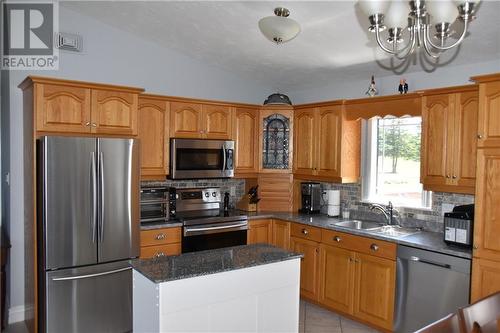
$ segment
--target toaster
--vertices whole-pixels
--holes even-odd
[[[467,247],[472,247],[473,237],[474,204],[466,205],[455,206],[452,212],[446,213],[444,215],[444,240],[447,244],[464,246]]]

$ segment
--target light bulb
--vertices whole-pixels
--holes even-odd
[[[371,0],[360,0],[358,2],[362,10],[368,17],[377,14],[385,14],[387,11],[390,3],[389,1]]]
[[[458,10],[456,6],[450,1],[435,0],[431,0],[426,2],[426,8],[431,17],[431,21],[433,24],[444,23],[453,23],[458,15]]]
[[[397,1],[392,1],[390,6],[384,19],[384,24],[389,28],[404,28],[408,26],[408,21],[409,7],[407,2],[400,0],[395,0]]]

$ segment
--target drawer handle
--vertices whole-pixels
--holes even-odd
[[[483,135],[479,134],[477,136],[478,139],[483,139]]]
[[[337,242],[341,242],[342,239],[340,238],[342,237],[336,236],[332,238],[334,239],[333,240]]]
[[[166,238],[165,234],[161,233],[162,234],[157,234],[155,237],[156,240],[162,240]]]
[[[378,251],[379,247],[377,244],[371,244],[370,249],[374,251]]]
[[[158,258],[163,257],[165,256],[164,252],[159,252],[155,254],[154,257],[154,258]]]
[[[302,233],[305,235],[308,235],[309,233],[310,232],[306,229],[302,229]]]

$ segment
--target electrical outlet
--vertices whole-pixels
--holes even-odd
[[[230,194],[231,196],[235,196],[236,194],[236,188],[235,186],[231,186],[230,189]]]

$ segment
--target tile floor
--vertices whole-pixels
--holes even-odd
[[[378,331],[366,326],[346,318],[334,312],[330,311],[308,302],[301,300],[300,304],[299,323],[299,333],[377,333]]]
[[[379,332],[375,330],[346,318],[334,312],[329,311],[320,307],[302,300],[300,303],[299,326],[299,333],[375,333]],[[7,327],[2,333],[28,333],[24,323],[16,323]]]

